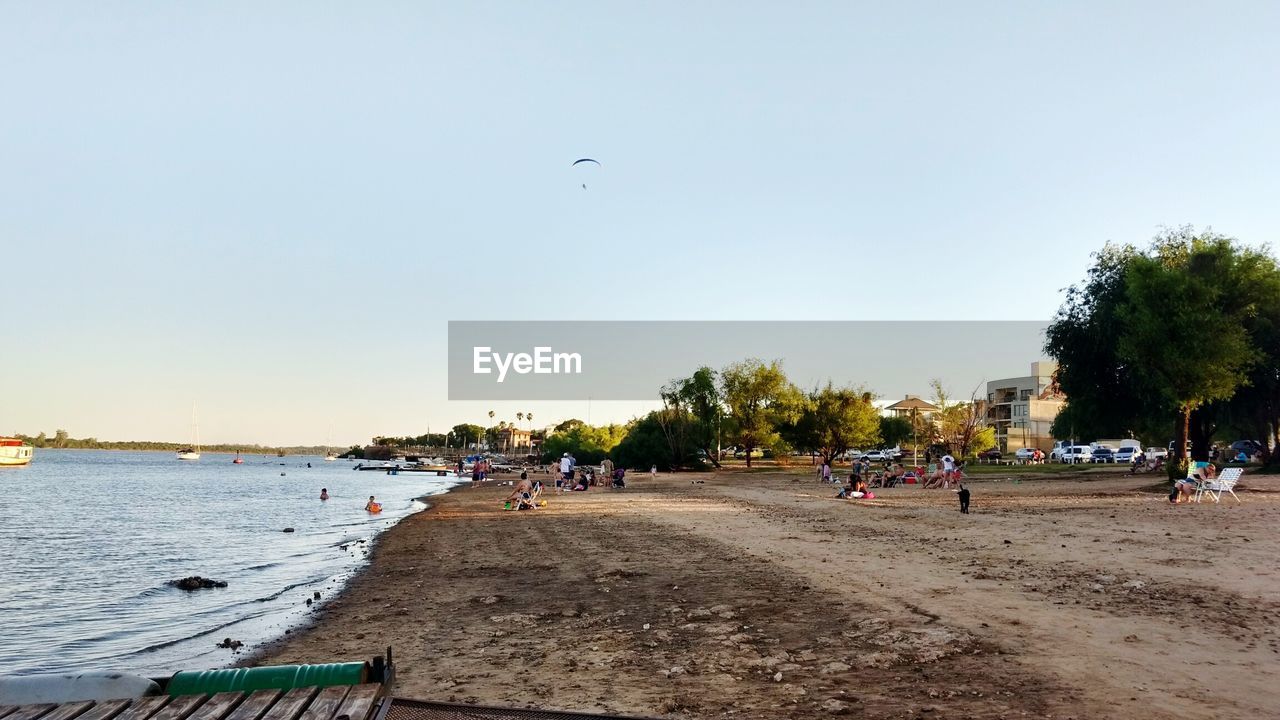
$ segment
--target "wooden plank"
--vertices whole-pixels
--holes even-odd
[[[110,700],[96,703],[89,711],[77,718],[77,720],[111,720],[134,701],[126,699]]]
[[[336,712],[334,720],[366,720],[373,710],[375,701],[383,689],[382,685],[377,683],[357,685],[351,688],[346,698]]]
[[[281,696],[281,691],[277,689],[263,689],[251,693],[232,713],[226,720],[259,720],[272,705]]]
[[[136,700],[118,716],[116,720],[147,720],[164,706],[171,698],[166,695],[146,697]]]
[[[301,720],[331,720],[348,692],[349,686],[333,686],[322,689],[301,717]],[[272,717],[265,720],[289,720]]]
[[[57,705],[49,703],[43,704],[19,705],[15,710],[6,717],[6,720],[35,720],[54,709]]]
[[[245,696],[243,692],[235,691],[216,693],[187,719],[190,720],[221,720],[233,710]]]
[[[0,719],[4,718],[7,715],[17,708],[17,706],[11,705],[0,705]]]
[[[82,701],[80,702],[72,702],[60,704],[56,709],[47,715],[43,716],[43,720],[72,720],[86,711],[94,704],[93,701]]]
[[[269,710],[263,720],[296,720],[308,706],[317,692],[317,687],[311,686],[291,689]]]
[[[164,708],[152,716],[151,720],[184,720],[207,700],[209,696],[204,694],[193,694],[174,697]]]

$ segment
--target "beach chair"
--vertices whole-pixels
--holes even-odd
[[[1234,488],[1243,472],[1242,468],[1228,468],[1219,473],[1217,477],[1197,482],[1195,500],[1199,502],[1202,496],[1208,494],[1216,503],[1220,502],[1223,491],[1228,493],[1239,502],[1241,502],[1234,492]]]

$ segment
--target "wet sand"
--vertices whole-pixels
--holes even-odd
[[[974,482],[972,515],[960,515],[954,492],[910,487],[883,491],[874,501],[836,501],[833,489],[800,472],[640,477],[625,490],[548,495],[548,508],[520,513],[499,510],[508,487],[463,488],[433,499],[434,508],[405,520],[381,537],[368,570],[317,613],[317,622],[265,650],[258,662],[322,662],[366,658],[394,645],[398,665],[397,694],[423,699],[673,717],[802,718],[844,713],[863,717],[1012,718],[1016,717],[1255,718],[1280,714],[1280,669],[1279,478],[1244,476],[1243,504],[1170,506],[1151,477]]]

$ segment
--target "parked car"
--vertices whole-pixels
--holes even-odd
[[[1230,445],[1232,460],[1237,455],[1242,452],[1251,458],[1262,454],[1262,444],[1253,440],[1237,440]]]
[[[864,461],[873,462],[887,462],[895,460],[893,450],[875,450],[863,454],[860,459]]]
[[[1021,448],[1016,451],[1015,456],[1019,461],[1028,461],[1034,458],[1035,450],[1034,448]]]
[[[1102,445],[1092,449],[1091,453],[1090,462],[1095,463],[1115,463],[1114,452],[1109,446]]]
[[[987,450],[977,453],[976,458],[981,461],[988,462],[998,461],[1002,459],[1002,453],[998,448],[994,447]]]
[[[1145,449],[1144,454],[1148,460],[1153,460],[1159,458],[1168,458],[1168,451],[1166,448],[1156,447],[1149,447]]]
[[[1061,462],[1068,464],[1089,463],[1092,458],[1092,450],[1089,446],[1081,445],[1066,447],[1062,449]]]
[[[1113,453],[1112,462],[1117,463],[1132,464],[1135,458],[1142,454],[1141,448],[1127,446],[1118,449]]]

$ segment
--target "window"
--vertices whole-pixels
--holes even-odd
[[[1033,391],[1029,389],[1025,389],[1020,391],[1019,399],[1024,401],[1028,400],[1032,397]]]
[[[1017,417],[1024,417],[1028,415],[1028,405],[1016,405],[1012,407],[1012,416]]]

